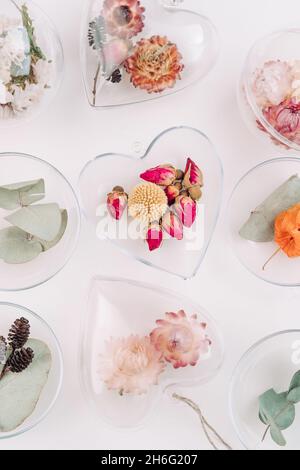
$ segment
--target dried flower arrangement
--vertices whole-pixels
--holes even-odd
[[[270,61],[265,63],[262,68],[256,70],[253,83],[253,92],[258,106],[267,122],[280,134],[289,141],[293,142],[300,146],[300,61],[298,60],[288,62],[286,61],[278,60],[276,61]],[[265,132],[269,133],[262,123],[258,121],[258,127]],[[280,144],[279,140],[271,136],[274,142]]]
[[[116,220],[120,220],[127,208],[129,216],[138,221],[143,229],[144,237],[151,252],[161,247],[165,233],[170,237],[182,241],[184,237],[184,228],[191,228],[197,219],[197,202],[202,198],[203,174],[194,161],[188,158],[186,164],[185,172],[169,164],[164,164],[148,170],[141,174],[140,178],[145,181],[134,187],[128,195],[122,187],[116,185],[107,198],[107,206],[109,214]]]
[[[34,411],[47,381],[52,362],[51,353],[47,345],[41,341],[34,339],[29,339],[30,333],[30,325],[28,320],[24,318],[20,318],[14,322],[9,331],[7,339],[0,335],[0,400],[1,404],[0,417],[0,432],[11,432],[20,426]]]
[[[287,392],[281,393],[276,393],[274,389],[269,390],[259,397],[259,418],[261,422],[267,426],[266,430],[263,436],[262,441],[264,442],[269,432],[270,432],[271,437],[276,444],[282,447],[286,446],[287,444],[282,432],[292,426],[295,420],[296,412],[295,405],[300,403],[300,370],[294,376]]]
[[[290,258],[300,257],[300,179],[298,175],[293,175],[270,195],[267,199],[252,212],[248,221],[244,224],[239,233],[241,237],[249,241],[260,243],[264,243],[274,241],[278,247],[274,254],[268,260],[263,267],[263,271],[269,262],[280,252],[284,253]]]
[[[4,16],[0,16],[0,119],[9,119],[23,115],[41,101],[46,90],[50,87],[51,69],[52,65],[51,60],[47,59],[45,55],[39,46],[35,32],[35,27],[28,8],[25,1],[21,7],[14,0],[10,0],[19,12],[19,18],[9,18]]]
[[[118,85],[122,80],[126,72],[133,86],[149,93],[160,93],[169,88],[174,87],[176,81],[181,79],[181,73],[184,68],[181,55],[176,45],[165,36],[155,35],[148,38],[142,38],[134,44],[133,38],[139,35],[144,29],[145,9],[139,0],[104,0],[99,16],[95,17],[89,24],[88,39],[89,45],[95,52],[98,58],[98,63],[94,79],[93,92],[93,103],[95,107],[99,78]]]
[[[26,263],[33,260],[42,253],[51,249],[58,244],[64,235],[68,224],[68,212],[64,209],[60,209],[57,203],[39,204],[33,204],[45,198],[45,183],[43,179],[13,184],[0,187],[0,208],[6,211],[16,211],[3,219],[11,225],[0,230],[0,259],[9,264],[19,264]]]

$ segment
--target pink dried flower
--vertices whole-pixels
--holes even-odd
[[[104,64],[104,71],[106,76],[110,76],[126,59],[128,55],[129,50],[129,46],[127,41],[120,39],[114,39],[104,44],[102,51],[103,52]]]
[[[173,238],[177,239],[178,240],[182,240],[183,238],[183,226],[177,215],[170,211],[168,211],[163,217],[162,222],[162,226],[165,231]]]
[[[168,204],[171,205],[175,202],[175,199],[179,196],[180,192],[179,187],[178,187],[174,185],[170,185],[165,188],[165,192],[167,196],[168,200]]]
[[[270,105],[278,105],[288,97],[291,93],[293,77],[291,66],[286,62],[278,60],[279,61],[272,61],[266,62],[262,68],[256,71],[253,87],[253,91],[256,98],[257,104],[263,108]]]
[[[151,340],[157,349],[163,356],[166,361],[172,364],[175,369],[188,366],[196,366],[201,356],[209,353],[211,342],[206,334],[206,329],[207,325],[198,321],[196,315],[191,316],[189,319],[184,311],[182,309],[177,313],[165,313],[165,320],[159,320],[156,322],[157,326],[150,335]]]
[[[266,119],[272,127],[284,137],[289,140],[296,143],[300,144],[300,103],[298,103],[293,99],[288,99],[282,103],[278,106],[270,106],[269,108],[265,109],[263,113]]]
[[[146,181],[149,182],[162,186],[167,186],[172,185],[176,178],[176,169],[171,165],[168,164],[164,165],[160,165],[154,168],[148,170],[140,175],[141,178]]]
[[[139,0],[105,0],[103,6],[102,14],[105,20],[106,28],[109,34],[124,39],[129,39],[138,34],[144,29],[144,14],[145,8],[142,7]]]
[[[126,208],[128,200],[128,196],[127,195],[122,187],[115,187],[112,192],[108,194],[107,201],[107,207],[110,214],[114,219],[119,220],[120,220]]]
[[[194,161],[189,158],[187,160],[184,179],[184,185],[187,189],[193,186],[203,186],[203,175],[200,169],[196,164]]]
[[[192,227],[196,219],[197,213],[197,204],[191,197],[183,195],[180,195],[176,200],[176,202],[174,206],[175,211],[183,225],[188,228]]]
[[[146,240],[150,251],[154,251],[159,248],[162,244],[163,240],[163,233],[161,228],[159,224],[155,222],[151,223],[148,229],[146,236]]]
[[[99,372],[100,376],[107,386],[109,390],[117,390],[121,395],[126,394],[132,394],[139,395],[148,392],[151,386],[158,384],[159,375],[163,372],[165,367],[162,359],[162,355],[151,342],[150,337],[141,337],[132,335],[127,338],[112,338],[107,344],[105,353],[100,356]]]

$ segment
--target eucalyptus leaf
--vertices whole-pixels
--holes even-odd
[[[270,431],[272,439],[273,439],[276,444],[282,447],[286,446],[287,443],[281,431],[278,427],[274,426],[276,427],[271,427]]]
[[[296,388],[300,387],[300,371],[299,371],[293,376],[290,386],[289,391],[294,390],[292,389]]]
[[[281,430],[284,430],[290,427],[293,423],[295,419],[295,414],[296,412],[294,404],[288,401],[288,393],[277,394],[273,389],[268,391],[259,398],[260,409],[261,415],[266,417],[268,421],[266,424],[270,425],[272,427],[277,427]]]
[[[35,237],[34,236],[34,240],[39,242],[42,246],[43,247],[43,251],[46,251],[52,248],[58,244],[64,235],[67,227],[68,221],[68,214],[67,210],[62,210],[61,212],[62,220],[60,229],[58,234],[51,242]]]
[[[300,387],[296,387],[298,388],[293,388],[289,393],[287,398],[288,398],[289,401],[295,404],[300,403]]]
[[[11,432],[20,426],[34,411],[39,400],[41,394],[47,382],[51,366],[52,360],[51,353],[48,346],[40,340],[32,339],[27,342],[26,347],[30,347],[34,352],[34,358],[32,363],[27,369],[20,373],[6,373],[0,381],[0,432]]]
[[[248,221],[244,224],[239,233],[241,237],[247,240],[257,242],[269,242],[274,240],[274,223],[278,214],[289,209],[291,207],[300,202],[300,179],[298,175],[294,175],[278,188],[260,205],[252,212]]]
[[[38,180],[28,181],[4,186],[0,187],[0,208],[7,210],[14,210],[20,208],[18,207],[27,206],[39,201],[45,197],[45,184],[43,178]]]
[[[54,203],[53,204],[35,205],[27,207],[24,207],[18,211],[6,217],[5,220],[17,227],[34,236],[49,242],[53,241],[59,234],[62,223],[62,215],[58,204]]]
[[[7,264],[20,264],[25,263],[31,261],[41,254],[43,250],[41,243],[33,239],[31,241],[28,237],[28,234],[22,230],[16,227],[9,227],[4,229],[0,230],[0,258],[4,260]]]

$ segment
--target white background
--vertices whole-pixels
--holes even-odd
[[[171,126],[183,124],[201,129],[212,139],[223,161],[225,172],[225,190],[221,217],[209,251],[197,277],[191,281],[184,282],[141,265],[117,252],[106,242],[100,245],[97,253],[91,253],[83,228],[80,244],[76,253],[66,268],[51,281],[42,286],[26,292],[14,293],[0,293],[0,300],[15,302],[30,308],[45,318],[54,329],[61,343],[65,361],[65,374],[62,392],[52,412],[38,427],[24,435],[10,440],[0,441],[0,449],[208,449],[196,415],[182,405],[175,407],[163,399],[153,419],[144,429],[137,432],[118,431],[96,421],[87,407],[79,385],[77,360],[81,318],[85,313],[85,302],[90,278],[96,274],[119,276],[156,283],[193,297],[214,315],[223,331],[226,345],[226,361],[219,375],[209,385],[185,391],[189,396],[199,403],[209,420],[236,449],[241,448],[230,420],[228,405],[228,387],[233,370],[241,355],[255,342],[266,335],[279,330],[300,327],[300,290],[274,287],[254,278],[238,263],[226,240],[226,206],[229,195],[235,183],[250,167],[277,154],[278,150],[262,142],[250,133],[241,119],[236,100],[236,85],[245,56],[253,41],[268,32],[287,26],[295,26],[300,12],[299,0],[185,0],[184,4],[209,16],[220,32],[222,49],[217,65],[204,81],[179,94],[156,101],[127,108],[94,112],[87,104],[82,83],[79,58],[79,38],[81,14],[83,0],[36,0],[53,19],[62,38],[65,54],[65,72],[63,84],[55,101],[48,110],[35,121],[13,130],[0,131],[0,151],[20,151],[44,158],[61,170],[76,188],[79,172],[87,161],[104,152],[131,152],[133,143],[139,139],[146,147],[159,132]]]

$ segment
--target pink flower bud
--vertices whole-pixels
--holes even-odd
[[[162,245],[163,239],[163,233],[161,228],[159,224],[154,222],[149,227],[146,235],[146,239],[149,249],[151,252],[157,249]]]
[[[108,194],[107,201],[107,207],[110,214],[114,219],[119,220],[120,220],[126,208],[128,200],[128,196],[127,195],[124,191],[122,187],[115,187],[112,192]]]
[[[191,199],[190,197],[180,195],[176,200],[176,202],[174,206],[176,212],[180,220],[184,226],[190,228],[194,224],[197,214],[197,206],[196,202]]]
[[[171,165],[160,165],[156,167],[148,170],[139,176],[144,180],[161,186],[167,186],[172,185],[176,178],[176,169]]]
[[[165,192],[167,196],[168,200],[168,204],[171,205],[175,202],[175,199],[179,196],[180,192],[179,188],[173,185],[171,185],[165,188]]]
[[[193,161],[189,158],[188,157],[185,172],[184,181],[184,185],[187,189],[193,186],[203,186],[203,175],[201,171],[194,161]]]
[[[183,238],[183,226],[177,215],[172,212],[168,211],[164,216],[162,220],[162,224],[163,228],[171,237],[176,239],[178,240],[182,240]]]

